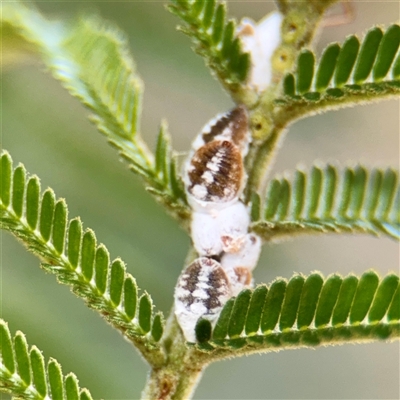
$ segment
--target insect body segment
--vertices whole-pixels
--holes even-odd
[[[207,124],[193,142],[192,149],[184,168],[184,180],[188,199],[192,209],[191,232],[193,243],[199,257],[186,268],[179,279],[175,292],[175,313],[186,339],[191,342],[195,341],[195,326],[200,317],[205,318],[214,323],[227,300],[236,295],[242,290],[252,286],[252,271],[257,263],[261,248],[261,239],[249,232],[250,219],[249,210],[240,200],[246,181],[244,158],[247,153],[251,138],[250,134],[247,110],[241,105],[224,114],[221,114]]]

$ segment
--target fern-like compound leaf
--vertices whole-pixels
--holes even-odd
[[[84,398],[88,400],[93,400],[89,390],[80,388],[76,376],[70,373],[65,378],[62,374],[61,367],[57,361],[51,358],[47,363],[47,370],[44,358],[40,350],[35,345],[29,349],[24,333],[18,331],[13,338],[12,338],[6,322],[0,319],[0,336],[1,340],[0,355],[0,391],[10,394],[13,398],[24,399],[33,399],[38,400],[45,399],[64,400]],[[73,394],[71,388],[71,376],[73,376]]]
[[[200,335],[194,347],[201,351],[205,351],[215,359],[296,347],[311,347],[323,345],[379,340],[399,339],[400,335],[400,312],[390,312],[399,304],[400,292],[399,277],[392,273],[382,279],[373,271],[367,271],[360,278],[350,275],[344,278],[338,274],[334,274],[325,279],[318,272],[305,277],[297,274],[288,281],[279,278],[268,286],[264,285],[257,286],[254,290],[244,290],[235,299],[231,299],[224,307],[214,329],[210,331],[210,321],[199,320],[196,331]]]
[[[123,333],[125,337],[135,344],[150,363],[160,362],[163,358],[163,353],[158,343],[162,336],[164,321],[162,313],[154,313],[150,296],[146,293],[139,298],[139,293],[135,280],[126,270],[125,264],[119,259],[110,262],[110,256],[104,245],[97,243],[94,232],[89,229],[83,230],[80,220],[76,218],[69,221],[65,200],[57,200],[52,189],[46,189],[37,206],[41,213],[36,224],[32,225],[33,218],[28,223],[29,195],[29,183],[34,179],[38,188],[40,183],[37,177],[30,178],[21,165],[13,170],[11,156],[5,150],[0,156],[0,179],[2,183],[0,202],[0,218],[1,228],[8,230],[23,242],[30,250],[41,258],[45,270],[56,275],[58,281],[69,286],[75,294],[85,300],[88,306],[100,312],[108,322]],[[31,355],[31,363],[38,365],[33,376],[39,392],[47,386],[40,374],[40,356],[34,351]],[[13,370],[13,357],[4,357],[8,370]],[[5,341],[3,354],[10,354],[10,345]],[[9,199],[19,198],[22,192],[22,210],[19,201],[15,202]],[[26,371],[21,373],[24,379],[29,379]],[[18,177],[16,183],[14,177]]]
[[[376,235],[385,235],[395,239],[400,239],[400,190],[398,173],[394,170],[368,169],[361,166],[340,170],[330,164],[323,168],[315,166],[307,173],[298,169],[291,180],[285,177],[272,179],[267,189],[267,196],[263,210],[259,219],[253,222],[252,229],[267,240],[302,233],[339,233],[343,232],[356,233],[366,233]]]
[[[178,28],[190,37],[194,44],[194,50],[205,59],[206,63],[215,73],[225,87],[232,93],[236,92],[238,88],[246,79],[250,64],[250,56],[242,51],[239,40],[235,36],[235,28],[236,24],[234,20],[226,20],[226,4],[213,0],[171,0],[171,5],[168,7],[171,12],[179,17],[184,23]]]
[[[153,185],[153,190],[150,190],[160,201],[170,207],[175,209],[175,212],[183,218],[187,217],[188,210],[184,206],[184,202],[186,202],[186,196],[183,183],[178,174],[176,160],[171,144],[171,137],[169,133],[167,123],[162,121],[157,141],[154,165],[155,175],[158,182],[162,182],[162,184],[157,187]]]
[[[170,211],[179,220],[188,219],[189,213],[180,179],[177,174],[170,144],[164,153],[158,154],[156,162],[140,135],[140,123],[143,89],[143,85],[128,49],[127,40],[117,28],[96,18],[81,19],[74,24],[56,23],[47,20],[35,9],[17,2],[6,6],[2,10],[2,22],[10,25],[41,54],[46,65],[53,74],[73,96],[77,97],[93,113],[91,119],[108,140],[110,144],[118,150],[122,158],[128,161],[131,170],[140,175],[145,181],[149,189]],[[166,170],[161,173],[157,169],[160,161]],[[17,190],[14,202],[18,202]],[[164,132],[164,139],[169,135]],[[18,182],[18,175],[13,181]],[[162,130],[167,130],[163,125]]]
[[[384,31],[377,26],[368,31],[362,41],[356,36],[349,36],[342,45],[335,43],[328,45],[316,63],[314,54],[309,50],[303,50],[299,55],[296,72],[288,74],[283,81],[283,96],[275,101],[282,106],[282,119],[286,114],[286,121],[289,109],[294,118],[326,108],[337,108],[352,104],[358,101],[372,101],[387,97],[398,96],[400,92],[400,55],[399,51],[400,41],[400,26],[394,23]]]

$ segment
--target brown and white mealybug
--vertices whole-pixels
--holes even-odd
[[[190,204],[194,209],[209,208],[210,204],[217,205],[219,208],[237,200],[240,196],[243,190],[246,177],[244,167],[243,158],[247,154],[250,136],[247,111],[243,106],[239,106],[229,112],[218,116],[204,127],[193,143],[193,149],[185,165],[184,178]]]
[[[244,167],[242,157],[239,150],[232,142],[226,141],[213,141],[206,144],[197,150],[190,161],[188,169],[188,192],[197,199],[206,202],[228,202],[239,196],[243,188],[244,176]]]
[[[177,284],[174,297],[175,301],[175,315],[187,341],[192,342],[196,342],[195,331],[195,327],[198,320],[201,317],[208,319],[212,323],[216,322],[219,314],[227,300],[231,297],[230,285],[226,274],[218,262],[210,258],[200,257],[192,262],[183,272],[180,277]]]

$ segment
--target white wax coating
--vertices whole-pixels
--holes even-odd
[[[217,217],[205,212],[200,212],[192,211],[191,232],[191,236],[195,249],[200,256],[211,256],[220,254],[222,251],[222,243]]]
[[[242,202],[239,201],[219,212],[219,222],[221,239],[223,244],[223,251],[226,253],[235,253],[241,250],[241,249],[244,244],[245,238],[247,234],[250,222],[249,212],[247,208]]]
[[[248,269],[251,271],[256,267],[261,251],[261,247],[262,243],[260,238],[257,235],[249,233],[247,234],[242,247],[241,250],[235,253],[226,253],[222,256],[221,261],[222,268],[226,271],[232,269],[239,267],[243,267]]]
[[[254,86],[259,92],[263,91],[270,85],[272,77],[272,64],[271,60],[273,54],[281,42],[281,27],[283,16],[277,11],[269,14],[257,24],[248,19],[244,19],[238,27],[239,35],[241,41],[245,52],[249,52],[251,56],[251,69],[249,81],[250,85]]]
[[[200,256],[208,256],[219,255],[222,251],[227,252],[236,252],[240,250],[248,231],[250,220],[249,214],[245,205],[239,201],[238,201],[220,210],[214,210],[214,212],[204,212],[192,211],[191,235],[195,249]]]

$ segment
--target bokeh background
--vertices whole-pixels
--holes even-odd
[[[15,163],[23,162],[28,170],[42,178],[42,188],[52,187],[58,196],[66,198],[71,217],[80,216],[85,226],[93,228],[99,241],[105,243],[113,257],[121,256],[141,288],[150,292],[158,309],[168,312],[172,304],[173,287],[182,268],[189,242],[188,238],[144,190],[138,179],[130,172],[87,119],[88,111],[45,72],[41,62],[33,57],[6,62],[2,70],[1,146],[9,150]],[[40,270],[38,260],[8,233],[1,233],[1,313],[13,332],[19,329],[26,333],[29,342],[43,350],[45,357],[55,357],[66,372],[76,372],[82,386],[88,387],[96,398],[113,399],[138,399],[149,369],[132,346],[63,286],[56,283],[55,278]],[[131,49],[145,84],[142,131],[150,146],[154,146],[160,118],[168,118],[175,149],[184,151],[205,122],[219,112],[229,109],[233,104],[204,66],[203,60],[191,51],[189,39],[175,30],[177,19],[165,10],[162,1],[73,1],[38,1],[37,6],[51,18],[74,18],[82,12],[95,12],[117,24],[128,36]],[[370,344],[288,351],[221,362],[208,367],[195,395],[195,399],[399,399],[399,343],[374,343]],[[348,162],[360,161],[371,166],[399,165],[399,103],[392,101],[336,111],[299,121],[291,127],[275,165],[275,172],[292,169],[300,162],[310,167],[314,160]],[[255,275],[257,282],[269,282],[278,275],[289,279],[294,272],[309,273],[317,269],[325,273],[361,273],[372,266],[383,274],[399,269],[399,244],[388,239],[345,235],[339,236],[304,237],[274,245],[266,245]],[[389,1],[363,2],[354,2],[355,20],[349,24],[323,29],[315,48],[320,52],[329,42],[343,40],[348,33],[361,33],[374,24],[388,24],[399,18],[399,3]],[[230,14],[238,18],[249,16],[257,20],[275,8],[273,1],[228,1]]]

